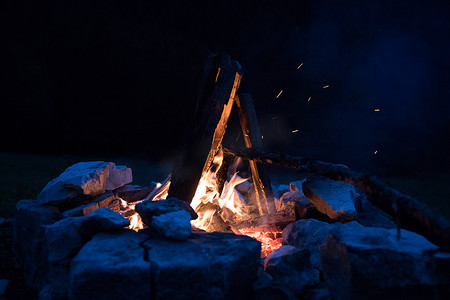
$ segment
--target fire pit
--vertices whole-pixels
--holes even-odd
[[[356,173],[343,166],[298,157],[264,152],[252,97],[248,94],[237,94],[242,75],[242,67],[225,55],[210,56],[206,65],[195,115],[189,128],[186,145],[172,172],[165,181],[144,187],[132,185],[132,169],[109,162],[86,162],[73,165],[47,185],[36,200],[22,200],[17,204],[14,228],[14,244],[18,263],[23,267],[27,283],[40,291],[40,299],[108,299],[115,298],[138,299],[188,299],[192,298],[221,299],[295,299],[352,299],[385,297],[394,299],[401,297],[423,299],[433,293],[437,298],[448,292],[450,255],[446,252],[450,247],[450,227],[447,221],[431,212],[423,205],[372,176]],[[287,184],[272,183],[263,163],[298,169],[308,172],[309,176]],[[221,144],[233,106],[237,108],[246,148]],[[248,178],[240,177],[245,171],[252,175]]]

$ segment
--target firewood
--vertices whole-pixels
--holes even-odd
[[[248,148],[254,148],[263,151],[263,146],[262,139],[257,120],[256,113],[251,95],[249,94],[241,94],[235,97],[235,101],[238,108],[240,122],[244,138],[245,146]],[[275,213],[276,211],[274,200],[269,177],[265,170],[265,166],[253,160],[249,160],[250,167],[255,188],[257,204],[261,215]]]
[[[435,212],[425,205],[412,197],[396,189],[375,176],[356,172],[343,165],[324,162],[305,157],[300,157],[271,153],[265,153],[256,149],[238,149],[229,147],[223,147],[224,153],[237,156],[247,160],[252,160],[268,164],[296,169],[312,174],[325,176],[331,179],[344,181],[351,184],[360,189],[367,195],[369,201],[379,208],[392,216],[398,221],[398,225],[406,229],[419,233],[437,245],[447,250],[450,250],[450,222],[439,214]]]
[[[220,146],[234,102],[234,97],[239,86],[242,74],[242,68],[236,61],[232,61],[228,55],[210,55],[206,64],[203,75],[202,83],[192,124],[187,136],[187,141],[181,156],[173,168],[171,183],[169,190],[169,197],[174,197],[189,202],[191,202],[203,172],[209,169]]]

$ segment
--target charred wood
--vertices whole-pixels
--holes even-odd
[[[226,129],[228,118],[231,112],[236,92],[240,84],[242,73],[242,68],[236,61],[232,61],[228,55],[211,55],[208,59],[204,70],[201,87],[193,120],[188,133],[184,149],[181,156],[173,168],[171,183],[169,190],[169,197],[174,197],[189,202],[191,202],[203,172],[207,170],[211,165],[220,145]]]
[[[250,94],[239,94],[235,99],[238,109],[240,122],[246,147],[258,149],[262,151],[264,150],[260,131],[252,98]],[[253,181],[255,186],[257,204],[261,215],[269,213],[275,213],[276,211],[275,205],[273,199],[273,193],[271,187],[270,180],[265,170],[265,166],[253,160],[249,160],[250,167],[252,174]]]
[[[433,211],[427,206],[410,196],[396,189],[375,176],[356,172],[343,165],[324,162],[305,157],[300,157],[263,152],[256,149],[237,149],[230,147],[224,147],[223,152],[246,159],[273,165],[297,169],[312,174],[325,176],[331,179],[343,181],[347,182],[361,189],[367,196],[368,200],[376,206],[397,219],[400,226],[406,229],[419,233],[437,245],[448,250],[450,247],[450,222],[446,219]]]

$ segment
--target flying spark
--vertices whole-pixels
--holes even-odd
[[[300,130],[297,129],[295,130],[293,130],[292,133],[296,133]]]
[[[380,109],[374,109],[375,112],[380,112]]]
[[[282,94],[283,90],[282,89],[276,97],[278,99],[281,94]]]
[[[296,68],[299,69],[302,67],[303,63],[302,63]]]
[[[378,151],[379,150],[375,150],[374,155],[376,155]]]
[[[324,87],[323,85],[323,89],[331,87],[329,85],[325,85]]]
[[[221,69],[219,66],[216,76],[215,81],[216,82],[217,82]]]
[[[310,96],[307,101],[310,102],[311,98]]]

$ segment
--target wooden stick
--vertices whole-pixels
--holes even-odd
[[[343,165],[335,164],[319,161],[304,157],[299,157],[270,153],[265,153],[256,149],[237,149],[228,147],[222,149],[226,153],[246,159],[284,167],[298,169],[312,174],[325,176],[331,179],[344,181],[353,185],[364,191],[370,201],[376,206],[392,216],[398,218],[401,227],[419,233],[437,245],[447,250],[450,250],[450,222],[446,219],[433,211],[427,206],[408,195],[397,190],[376,177],[368,174],[364,174],[353,171]]]
[[[255,110],[252,98],[250,94],[241,94],[235,97],[235,101],[238,108],[240,122],[245,143],[246,148],[254,148],[263,151],[263,144]],[[262,165],[257,165],[257,162],[253,160],[249,160],[250,167],[255,188],[257,204],[261,216],[270,213],[275,213],[276,211],[269,177],[265,171],[265,167]]]
[[[233,160],[233,156],[227,154],[223,154],[223,157],[222,164],[216,174],[217,190],[220,196],[223,190],[224,186],[224,185],[227,180],[227,175],[230,164]]]
[[[242,73],[242,69],[239,63],[230,60],[230,57],[226,55],[210,55],[206,64],[202,79],[202,83],[192,124],[187,135],[187,140],[185,144],[184,150],[173,168],[171,183],[168,196],[191,202],[203,172],[209,169],[218,150],[225,132],[229,116],[233,105],[236,92],[240,84]]]

